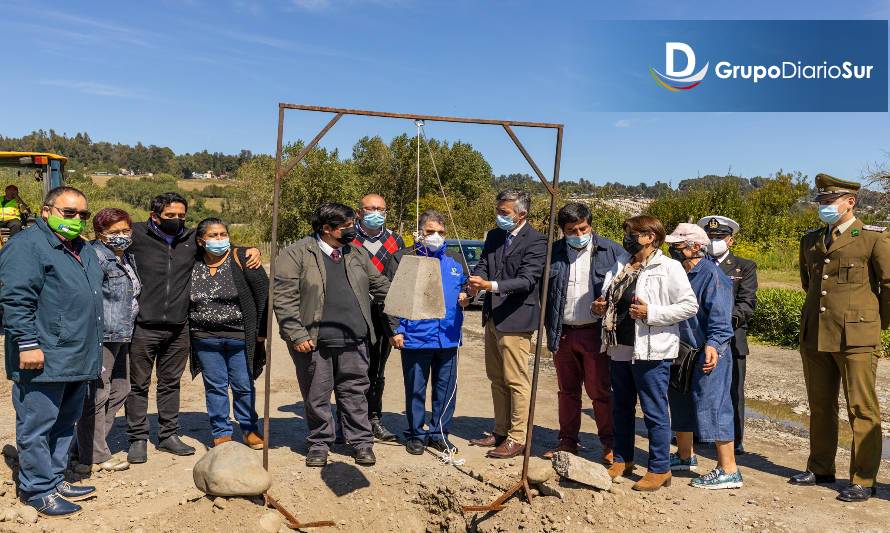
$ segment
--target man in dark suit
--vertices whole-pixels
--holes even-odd
[[[491,382],[495,421],[494,430],[490,436],[470,441],[470,445],[494,447],[487,455],[492,458],[510,458],[524,453],[531,384],[528,362],[532,335],[538,328],[540,317],[540,283],[546,259],[547,238],[528,224],[527,219],[530,208],[530,196],[528,192],[509,188],[497,195],[497,228],[488,232],[480,261],[469,278],[468,289],[474,295],[481,290],[486,290],[482,316],[485,333],[485,350],[486,372]]]
[[[734,330],[734,336],[730,342],[733,359],[732,383],[730,392],[734,410],[735,454],[740,455],[745,453],[743,442],[745,412],[744,403],[744,386],[746,370],[746,358],[749,352],[747,339],[748,323],[753,316],[756,305],[757,279],[756,265],[754,261],[737,257],[730,250],[734,243],[734,236],[739,230],[739,224],[733,220],[719,215],[711,215],[698,220],[698,225],[704,228],[710,239],[709,254],[733,283],[734,306],[732,318]]]

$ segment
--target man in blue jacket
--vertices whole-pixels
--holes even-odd
[[[581,421],[582,397],[582,385],[591,401],[604,463],[610,465],[613,459],[614,427],[612,414],[611,385],[608,354],[601,350],[601,318],[592,312],[592,303],[601,296],[605,274],[621,259],[626,261],[628,255],[622,246],[593,232],[591,211],[584,203],[572,202],[561,208],[557,216],[557,221],[565,237],[553,244],[548,300],[549,304],[545,310],[548,348],[553,354],[558,384],[559,442],[557,448],[543,454],[549,459],[557,450],[577,454]]]
[[[0,254],[0,300],[4,315],[5,343],[5,364],[8,379],[13,381],[12,398],[16,416],[16,438],[19,455],[19,494],[23,501],[45,516],[63,516],[79,512],[81,507],[71,502],[93,496],[95,487],[70,485],[63,479],[75,425],[81,414],[88,382],[99,377],[103,333],[102,271],[91,245],[79,237],[90,215],[84,193],[70,187],[59,187],[48,193],[36,224],[20,233],[5,246]]]
[[[392,346],[401,350],[404,375],[408,428],[406,432],[406,448],[409,454],[421,455],[426,444],[443,453],[456,452],[456,448],[448,441],[448,427],[454,413],[456,401],[457,351],[460,344],[463,310],[469,301],[463,289],[467,279],[460,262],[445,254],[445,218],[436,210],[427,210],[419,218],[420,235],[414,251],[418,255],[439,259],[446,313],[443,319],[413,320],[401,319],[391,339]],[[426,388],[432,370],[432,415],[425,431],[425,418]]]

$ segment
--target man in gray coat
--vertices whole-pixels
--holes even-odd
[[[376,299],[384,299],[391,283],[370,261],[368,254],[350,244],[356,236],[353,209],[340,203],[325,203],[316,209],[312,221],[314,233],[284,250],[277,261],[274,283],[274,311],[278,319],[281,336],[287,344],[296,367],[299,385],[305,404],[309,450],[306,459],[307,466],[322,467],[326,464],[328,452],[335,439],[335,427],[330,402],[332,392],[336,393],[344,437],[355,450],[355,463],[361,465],[373,465],[376,461],[373,451],[373,437],[368,417],[367,393],[368,389],[369,344],[375,341],[371,312],[371,294]]]

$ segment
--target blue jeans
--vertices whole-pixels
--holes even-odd
[[[231,386],[235,419],[239,424],[243,433],[258,431],[258,416],[255,410],[255,398],[256,394],[253,380],[248,369],[244,340],[218,337],[219,338],[195,339],[194,348],[201,365],[205,391],[206,404],[211,426],[211,434],[214,439],[232,435],[233,429],[229,418],[230,408],[228,391]]]
[[[720,348],[717,365],[710,373],[705,374],[702,369],[705,359],[704,349],[698,354],[693,370],[690,394],[682,394],[672,389],[669,394],[672,428],[676,432],[693,432],[702,442],[721,442],[734,441],[734,414],[731,393],[733,364],[731,351],[728,344]]]
[[[438,349],[403,349],[402,356],[406,401],[406,412],[409,428],[404,432],[407,438],[439,440],[448,436],[448,427],[455,411],[456,397],[455,387],[457,375],[456,359],[457,347]],[[432,408],[431,419],[427,430],[423,429],[426,418],[426,388],[432,371]]]
[[[639,397],[649,441],[649,452],[648,471],[654,473],[664,473],[670,471],[669,460],[671,433],[668,406],[668,394],[671,360],[637,362],[610,361],[615,433],[614,461],[630,463],[634,461],[635,416],[636,402]]]
[[[45,496],[54,492],[58,484],[64,480],[64,472],[67,466],[76,423],[83,413],[87,382],[67,382],[45,383],[13,383],[12,394],[13,405],[16,413],[16,441],[19,453],[19,487],[21,495],[26,499]]]

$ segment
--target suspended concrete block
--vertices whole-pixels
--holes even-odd
[[[410,255],[406,255],[401,260],[386,298],[384,312],[389,315],[411,320],[440,319],[445,318],[444,298],[439,260],[435,258]]]

